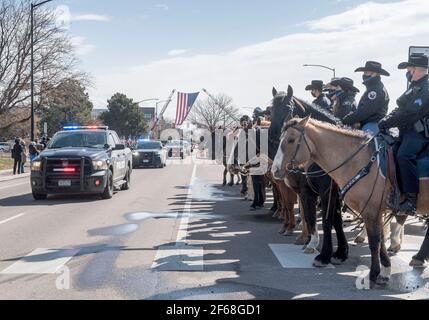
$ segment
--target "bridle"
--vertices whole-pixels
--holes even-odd
[[[288,168],[296,169],[297,168],[296,163],[297,163],[296,159],[301,148],[303,140],[305,143],[305,145],[310,153],[311,156],[312,152],[312,151],[305,135],[305,129],[301,127],[293,126],[288,127],[299,132],[300,134],[299,140],[292,158],[288,164],[287,167]]]

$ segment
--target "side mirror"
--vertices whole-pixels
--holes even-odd
[[[113,149],[117,151],[125,150],[126,148],[124,144],[116,144],[115,148]]]

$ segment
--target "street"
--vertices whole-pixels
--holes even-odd
[[[222,167],[216,165],[184,163],[174,159],[165,169],[142,169],[133,171],[131,190],[118,192],[111,200],[103,201],[96,197],[57,196],[38,202],[33,201],[28,177],[0,182],[0,299],[250,299],[429,299],[429,270],[413,270],[407,266],[411,257],[421,245],[425,232],[418,220],[410,220],[406,228],[406,236],[402,251],[392,259],[392,278],[388,287],[371,290],[358,290],[356,283],[358,266],[370,265],[368,244],[350,246],[350,260],[341,266],[318,269],[312,267],[313,255],[305,255],[299,246],[292,245],[296,237],[284,237],[277,233],[281,223],[268,213],[269,204],[261,211],[249,212],[249,202],[240,199],[239,187],[221,187]],[[347,236],[351,245],[357,233],[352,226],[346,223]]]

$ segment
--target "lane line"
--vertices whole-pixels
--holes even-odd
[[[186,241],[188,231],[188,227],[190,218],[192,211],[192,195],[193,189],[192,191],[196,178],[196,171],[197,167],[198,166],[194,165],[189,187],[185,205],[183,211],[179,213],[179,218],[181,218],[180,222],[177,236],[176,241],[176,246],[179,246],[185,243]]]
[[[2,221],[0,221],[0,225],[4,224],[11,221],[19,218],[25,215],[27,213],[23,213],[16,215],[10,218],[6,219]]]

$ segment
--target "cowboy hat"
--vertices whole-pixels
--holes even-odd
[[[331,84],[335,86],[339,86],[345,91],[360,92],[360,90],[358,88],[354,87],[354,81],[351,79],[346,77],[342,77],[344,78],[337,79],[331,82]]]
[[[322,80],[313,80],[310,85],[308,85],[305,89],[306,91],[315,90],[322,90],[324,85]]]
[[[416,54],[410,54],[408,62],[404,62],[400,64],[399,63],[398,69],[405,69],[408,67],[414,67],[429,68],[429,60],[427,56],[423,54],[414,53]]]
[[[390,73],[383,69],[381,63],[373,61],[367,61],[364,67],[361,67],[355,70],[355,72],[363,72],[370,71],[375,72],[381,75],[386,76],[390,76]]]

